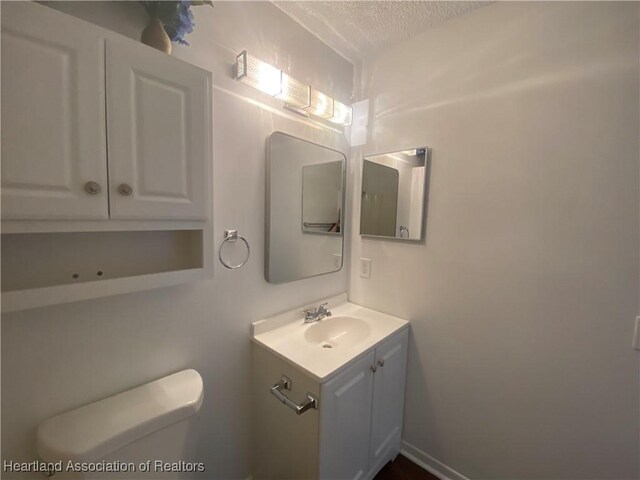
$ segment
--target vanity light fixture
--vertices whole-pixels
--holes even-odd
[[[282,75],[282,90],[280,94],[276,95],[276,98],[282,99],[288,107],[294,107],[293,110],[298,109],[303,110],[311,105],[311,87],[284,73]]]
[[[352,108],[334,99],[334,111],[333,115],[329,120],[330,122],[342,125],[350,125],[352,122]]]
[[[281,71],[281,70],[254,57],[245,50],[236,56],[235,75],[237,80],[276,98],[283,100],[285,107],[297,113],[307,116],[311,115],[344,126],[352,124],[352,107],[344,104]]]
[[[246,50],[237,55],[236,60],[236,79],[271,96],[279,95],[282,91],[282,71],[248,54]]]
[[[304,110],[315,116],[325,119],[333,118],[334,112],[334,99],[317,90],[312,88],[311,91],[311,103],[309,107]]]

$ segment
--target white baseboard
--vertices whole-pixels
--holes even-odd
[[[437,460],[421,450],[403,440],[402,443],[401,454],[442,480],[469,480],[467,477],[458,472]]]

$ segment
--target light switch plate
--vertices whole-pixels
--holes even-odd
[[[371,259],[361,258],[360,261],[360,276],[361,278],[365,278],[367,279],[371,277]]]
[[[640,316],[637,316],[636,319],[635,324],[635,328],[633,340],[633,348],[637,350],[640,350]]]

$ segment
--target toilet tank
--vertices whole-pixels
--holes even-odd
[[[41,423],[37,432],[37,451],[44,466],[55,475],[54,479],[175,479],[188,479],[205,470],[206,466],[194,459],[197,419],[197,414],[203,402],[203,380],[197,371],[191,369],[179,372],[130,390],[48,419]]]

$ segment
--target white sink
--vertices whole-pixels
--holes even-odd
[[[316,302],[267,318],[252,323],[252,341],[260,347],[265,348],[284,360],[294,367],[304,372],[320,383],[324,383],[336,375],[351,362],[399,331],[409,326],[407,321],[390,315],[350,303],[345,293],[328,299],[320,299]],[[332,316],[313,323],[304,323],[303,308],[314,308],[323,302],[328,302],[327,308],[332,312]]]
[[[339,346],[352,346],[366,339],[371,333],[371,327],[366,321],[356,318],[343,316],[341,317],[330,317],[314,323],[305,330],[305,339],[310,343],[322,346],[324,348],[331,348]]]

